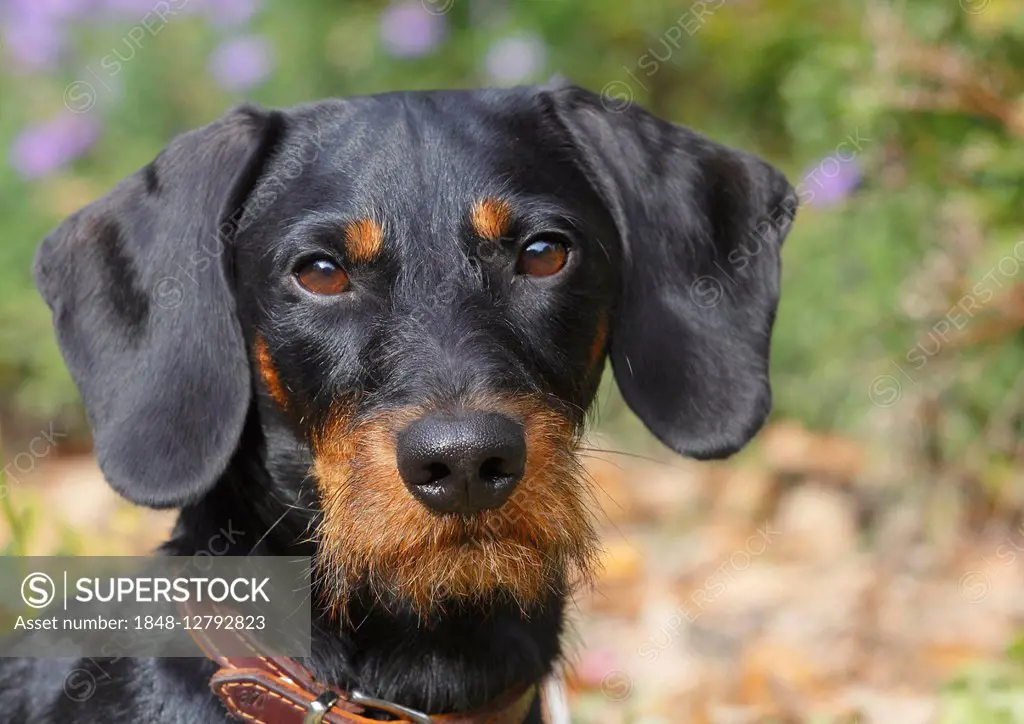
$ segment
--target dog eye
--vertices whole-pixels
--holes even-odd
[[[551,276],[561,270],[567,262],[569,250],[567,244],[557,239],[547,239],[543,238],[533,240],[525,244],[520,252],[517,262],[517,273],[537,277]]]
[[[305,263],[296,270],[296,278],[300,285],[312,293],[320,295],[337,295],[347,290],[349,286],[349,277],[341,267],[329,259],[319,258]]]

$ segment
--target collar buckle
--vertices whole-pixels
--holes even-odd
[[[390,702],[368,696],[357,690],[353,690],[350,695],[349,701],[365,708],[375,709],[395,716],[413,724],[434,724],[430,716],[422,712]],[[318,720],[311,724],[319,724]]]
[[[309,703],[302,724],[322,724],[324,718],[330,709],[336,702],[339,698],[337,694],[331,690],[327,690]]]

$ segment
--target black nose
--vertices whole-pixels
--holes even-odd
[[[397,440],[397,459],[398,469],[407,487],[425,505],[436,512],[465,514],[501,506],[508,498],[523,475],[526,458],[526,444],[522,425],[508,417],[495,413],[467,412],[463,413],[435,413],[414,421],[399,433]]]

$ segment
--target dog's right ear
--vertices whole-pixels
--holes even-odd
[[[243,106],[206,127],[178,136],[153,162],[122,182],[107,195],[71,216],[43,241],[35,260],[35,283],[52,311],[61,352],[83,398],[92,429],[98,461],[111,486],[132,501],[156,507],[180,506],[199,497],[212,486],[235,452],[251,397],[248,361],[230,282],[230,244],[247,197],[283,131],[283,115]]]

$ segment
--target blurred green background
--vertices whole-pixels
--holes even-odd
[[[36,244],[59,220],[150,160],[174,134],[208,122],[242,99],[283,106],[321,97],[399,89],[543,82],[556,72],[623,102],[630,99],[721,140],[762,154],[786,171],[805,203],[784,252],[785,286],[774,345],[775,414],[817,428],[870,433],[894,416],[878,409],[907,410],[931,399],[941,402],[941,452],[950,456],[978,437],[992,409],[1004,402],[1024,359],[1018,332],[1023,315],[1015,250],[1024,222],[1024,7],[1016,0],[908,0],[901,2],[782,0],[584,2],[580,0],[411,0],[405,3],[263,0],[2,0],[3,47],[0,195],[4,242],[0,247],[0,406],[10,432],[34,429],[56,415],[78,421],[77,398],[56,352],[45,310],[30,285],[29,265]],[[974,307],[941,322],[980,283]],[[1013,457],[1016,452],[992,441],[995,453]]]
[[[784,284],[773,347],[774,421],[805,432],[816,451],[840,439],[856,445],[856,465],[830,469],[835,454],[809,466],[815,474],[849,478],[868,519],[895,501],[911,499],[959,533],[983,531],[994,520],[1013,527],[1024,517],[1024,234],[1024,4],[1019,0],[626,0],[400,0],[392,3],[325,0],[0,0],[0,144],[5,158],[0,170],[0,422],[9,455],[52,425],[66,435],[61,450],[88,450],[88,434],[77,396],[56,350],[48,314],[32,287],[29,269],[35,246],[51,227],[154,157],[173,135],[208,122],[242,99],[276,107],[324,97],[393,90],[544,82],[556,72],[619,103],[634,102],[722,141],[759,153],[783,169],[800,192],[802,208],[783,254]],[[600,428],[629,449],[661,455],[609,388]]]

